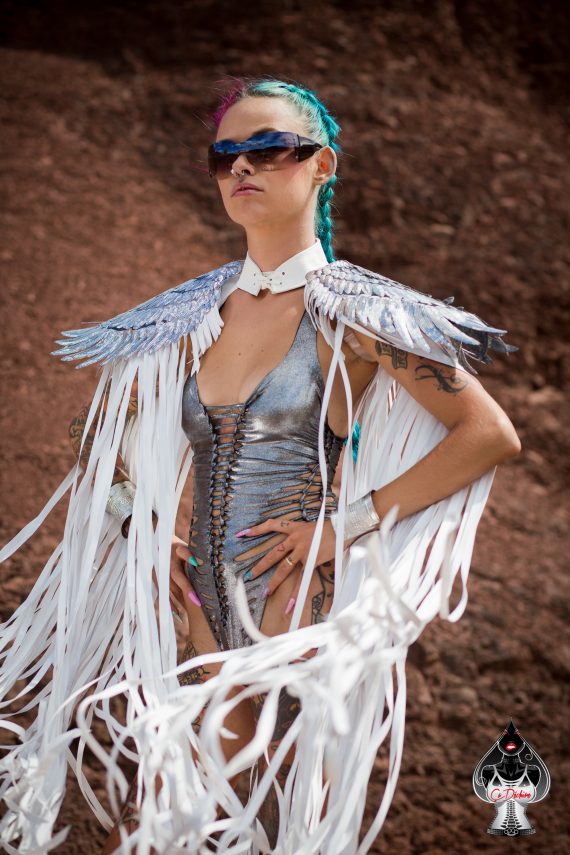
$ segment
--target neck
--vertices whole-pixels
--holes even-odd
[[[251,229],[247,231],[247,250],[250,256],[263,272],[270,272],[275,270],[289,258],[313,245],[317,239],[314,230],[313,224],[301,226],[298,222],[288,229],[281,224],[279,230],[267,228]]]

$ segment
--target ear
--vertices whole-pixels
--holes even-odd
[[[336,172],[337,164],[337,154],[331,146],[325,146],[314,154],[317,165],[315,172],[315,179],[318,184],[326,184]]]

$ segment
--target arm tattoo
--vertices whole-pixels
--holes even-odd
[[[408,359],[407,352],[397,348],[385,342],[376,340],[375,343],[375,348],[378,355],[387,355],[391,357],[392,365],[395,369],[402,367],[406,368],[408,364]]]
[[[460,380],[458,375],[453,368],[449,367],[444,368],[427,363],[422,363],[415,368],[416,380],[433,379],[437,381],[437,389],[452,394],[456,394],[467,387],[468,383]]]
[[[85,405],[71,422],[69,428],[69,435],[74,453],[76,454],[82,467],[86,469],[91,453],[98,419],[99,410],[93,420],[84,442],[83,447],[80,454],[81,441],[84,435],[87,418],[89,413],[90,405]],[[112,480],[112,484],[129,480],[128,475],[125,470],[124,463],[119,453]],[[137,410],[137,400],[135,396],[130,396],[127,412],[127,419],[136,414]]]

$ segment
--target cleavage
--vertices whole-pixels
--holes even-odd
[[[194,379],[197,396],[200,403],[204,408],[240,406],[248,402],[265,381],[278,370],[283,363],[290,355],[298,338],[306,311],[303,303],[301,314],[297,314],[294,329],[287,337],[288,344],[285,352],[281,351],[281,355],[278,361],[273,360],[273,365],[268,368],[243,401],[235,401],[239,397],[237,393],[224,396],[234,398],[230,403],[205,403],[198,382],[198,375],[202,373],[203,367],[194,375]],[[235,347],[239,347],[239,340],[234,331],[232,340],[223,341],[223,357],[219,355],[219,368],[212,367],[211,372],[214,376],[218,370],[221,374],[228,371],[228,365],[231,372],[232,360],[232,346],[234,341],[238,343]],[[258,367],[263,358],[264,352],[258,352],[257,354],[253,353],[249,356],[252,366]],[[234,316],[232,326],[232,332],[234,327],[238,322]],[[267,346],[271,344],[271,338],[269,338],[265,349],[267,353]],[[211,347],[202,358],[202,363],[205,356],[210,352]],[[213,381],[212,385],[214,389],[218,385]],[[253,331],[252,340],[256,339]],[[221,337],[214,344],[220,343]],[[280,339],[285,337],[280,334]],[[256,323],[262,323],[261,319]],[[252,373],[250,369],[248,376]],[[235,364],[235,357],[232,363]]]

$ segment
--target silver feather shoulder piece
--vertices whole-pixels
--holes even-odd
[[[503,342],[500,337],[508,331],[491,327],[474,314],[450,305],[454,299],[453,295],[441,300],[345,260],[338,260],[306,274],[306,304],[310,312],[317,310],[324,315],[351,324],[358,324],[393,346],[422,355],[430,355],[435,359],[443,352],[453,364],[459,364],[471,373],[478,373],[467,361],[467,356],[485,363],[492,363],[487,351],[494,350],[504,353],[518,351],[517,347]]]
[[[81,368],[97,362],[103,365],[113,360],[154,351],[166,344],[173,343],[185,335],[191,334],[194,353],[199,357],[219,334],[222,325],[218,309],[222,287],[227,280],[241,271],[244,261],[232,261],[158,294],[133,308],[106,321],[88,322],[89,328],[62,331],[67,340],[55,340],[63,347],[51,353],[66,361],[80,359],[86,360],[74,367]]]

